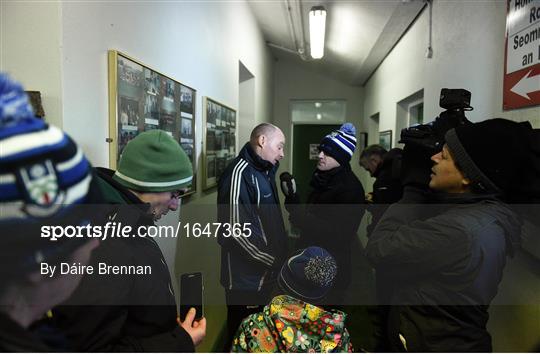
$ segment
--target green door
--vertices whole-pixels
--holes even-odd
[[[316,151],[310,152],[310,146],[313,149],[320,143],[323,137],[335,130],[339,129],[340,125],[324,125],[300,124],[293,126],[293,175],[296,181],[302,202],[305,202],[311,190],[309,184],[313,173],[317,164]]]

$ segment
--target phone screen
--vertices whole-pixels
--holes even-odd
[[[195,319],[198,320],[204,316],[203,309],[203,284],[202,273],[197,272],[195,273],[186,273],[181,275],[180,282],[180,306],[179,310],[180,314],[180,320],[184,321],[186,315],[190,308],[196,308],[196,314]]]

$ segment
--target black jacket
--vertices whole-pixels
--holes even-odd
[[[324,248],[332,254],[338,263],[338,278],[336,284],[344,288],[350,281],[351,265],[351,242],[357,235],[357,231],[365,211],[365,193],[361,183],[348,164],[323,172],[316,170],[310,184],[313,189],[308,198],[305,208],[299,205],[288,205],[287,208],[290,214],[290,220],[292,224],[300,229],[300,238],[296,248],[303,248],[311,246],[318,246]]]
[[[368,205],[368,210],[372,215],[372,220],[367,229],[368,238],[372,232],[389,205],[397,202],[401,199],[403,192],[403,188],[400,179],[400,171],[402,150],[398,148],[394,148],[386,153],[383,160],[373,175],[376,179],[373,185],[373,204]]]
[[[233,290],[259,291],[264,287],[271,286],[277,276],[276,270],[280,268],[286,256],[287,250],[287,237],[284,225],[275,182],[275,173],[278,167],[264,160],[255,153],[248,142],[242,149],[239,154],[227,167],[218,182],[218,221],[224,225],[232,225],[237,224],[241,228],[249,229],[250,237],[226,237],[222,232],[218,239],[221,249],[221,283],[226,290]],[[227,229],[222,226],[219,230]]]
[[[67,349],[77,351],[116,351],[143,352],[191,352],[195,350],[190,335],[176,323],[177,311],[168,268],[157,243],[151,238],[131,237],[133,238],[109,238],[102,242],[92,255],[91,263],[96,270],[99,262],[103,262],[109,265],[133,265],[150,266],[152,274],[138,275],[86,275],[73,295],[63,305],[53,309],[53,324],[66,334],[69,345]],[[148,212],[149,205],[143,203],[132,193],[111,178],[114,171],[98,169],[99,182],[106,199],[106,203],[114,204],[110,216],[110,220],[135,227],[154,224],[151,216]]]
[[[50,352],[53,350],[40,341],[40,340],[36,335],[25,329],[15,322],[4,313],[0,313],[0,352]]]
[[[426,205],[398,203],[390,206],[371,236],[366,247],[367,256],[376,269],[378,277],[383,276],[388,283],[384,297],[391,306],[388,325],[390,345],[396,350],[401,346],[399,336],[403,338],[409,351],[432,352],[482,352],[491,351],[491,339],[486,327],[488,316],[488,306],[497,293],[497,288],[502,276],[507,254],[512,252],[512,245],[521,232],[521,223],[517,216],[505,205],[487,196],[469,195],[454,195],[444,199],[445,205]]]

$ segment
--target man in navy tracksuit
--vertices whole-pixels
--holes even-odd
[[[277,277],[277,272],[286,257],[287,237],[285,230],[275,182],[275,173],[284,154],[285,137],[278,127],[264,122],[253,129],[249,142],[245,144],[237,157],[227,166],[218,183],[218,220],[222,224],[219,240],[221,247],[221,283],[225,289],[228,312],[227,328],[231,339],[244,317],[259,310],[259,306],[266,304],[270,299],[270,293]],[[229,351],[231,345],[227,345],[224,351]],[[237,236],[233,236],[235,224]],[[224,224],[230,225],[229,230]],[[238,236],[241,229],[243,234]]]

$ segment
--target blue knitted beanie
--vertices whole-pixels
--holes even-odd
[[[0,73],[0,226],[2,233],[0,240],[0,255],[4,266],[0,268],[0,282],[5,285],[14,280],[22,280],[26,274],[37,271],[42,263],[65,261],[82,244],[90,238],[66,237],[54,240],[42,234],[44,226],[83,226],[100,219],[100,208],[93,208],[91,213],[86,209],[82,210],[76,206],[84,203],[99,201],[100,194],[92,182],[92,168],[79,147],[61,130],[35,117],[26,95],[21,85],[11,80],[6,74]]]
[[[49,217],[61,212],[70,205],[84,202],[92,178],[90,165],[79,147],[62,131],[54,126],[50,126],[40,119],[36,118],[29,103],[25,92],[20,84],[11,80],[6,74],[0,73],[0,201],[2,208],[0,215],[0,222],[21,219]]]
[[[307,302],[322,299],[332,287],[337,273],[337,265],[335,259],[323,248],[313,246],[299,251],[294,255],[282,266],[278,280],[279,286],[288,294]]]
[[[324,137],[319,146],[319,150],[323,151],[338,161],[342,165],[349,163],[356,147],[356,129],[352,123],[345,123],[339,129]]]

